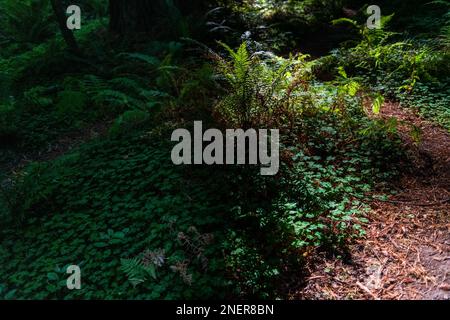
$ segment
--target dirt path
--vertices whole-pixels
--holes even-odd
[[[410,137],[407,126],[400,126],[399,130],[403,141],[408,147],[413,166],[411,170],[403,175],[394,188],[399,192],[387,201],[376,201],[371,204],[372,210],[369,216],[366,238],[360,240],[350,248],[351,261],[346,263],[341,260],[324,258],[320,266],[313,269],[307,285],[296,297],[311,299],[450,299],[450,134],[432,124],[421,119],[408,110],[402,108],[397,104],[389,103],[384,106],[382,117],[395,117],[400,120],[414,124],[422,130],[421,144],[415,145]]]

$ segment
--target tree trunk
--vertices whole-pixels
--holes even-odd
[[[60,30],[65,41],[70,51],[76,54],[81,54],[75,38],[71,30],[67,29],[67,19],[63,5],[61,0],[51,0],[51,4],[59,26]]]
[[[152,29],[152,17],[154,2],[159,2],[152,0],[109,0],[110,24],[110,31],[119,34],[126,34],[138,32],[150,32]]]

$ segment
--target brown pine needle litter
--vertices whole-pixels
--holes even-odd
[[[371,206],[372,210],[369,215],[369,222],[366,228],[367,235],[351,246],[348,261],[338,260],[334,257],[327,257],[324,253],[317,256],[315,263],[310,264],[310,276],[305,287],[290,297],[296,299],[449,299],[450,293],[450,135],[443,129],[415,115],[413,111],[404,109],[397,103],[386,103],[380,116],[385,118],[396,117],[401,124],[399,128],[400,135],[405,144],[412,163],[412,169],[404,173],[395,188],[398,192],[395,196],[391,196],[387,201],[372,201]],[[412,124],[422,130],[420,143],[415,143],[408,132],[412,128],[404,123]]]

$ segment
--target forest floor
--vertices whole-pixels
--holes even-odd
[[[311,273],[306,286],[299,292],[294,293],[291,298],[325,299],[449,299],[450,295],[450,134],[434,124],[419,118],[412,110],[402,108],[398,103],[385,103],[381,117],[395,117],[403,123],[410,123],[420,128],[422,132],[421,141],[416,145],[408,133],[410,127],[401,124],[398,131],[407,148],[412,166],[393,186],[397,193],[386,201],[372,201],[369,216],[369,222],[366,228],[367,235],[351,246],[348,261],[328,257],[324,254],[318,257],[311,266]]]
[[[93,124],[85,129],[74,132],[72,134],[61,136],[57,141],[48,144],[46,149],[38,151],[26,152],[16,152],[5,162],[0,162],[0,172],[5,172],[7,176],[12,172],[18,171],[22,169],[32,162],[45,161],[53,160],[69,152],[84,143],[97,137],[105,135],[112,121],[101,121]]]

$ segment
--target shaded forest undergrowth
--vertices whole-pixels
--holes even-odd
[[[382,116],[392,117],[413,123],[423,131],[420,145],[415,145],[411,140],[406,127],[401,128],[402,139],[409,151],[414,166],[392,185],[399,193],[382,201],[372,201],[367,236],[350,247],[351,261],[344,262],[325,258],[318,266],[314,264],[307,287],[298,293],[300,297],[332,299],[449,299],[450,284],[449,280],[450,258],[449,218],[450,206],[450,136],[446,131],[402,108],[397,104],[390,103],[383,108]]]

